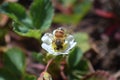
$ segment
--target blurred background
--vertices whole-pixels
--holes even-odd
[[[42,34],[42,35],[46,32],[50,32],[59,27],[64,27],[68,29],[69,29],[69,33],[73,34],[80,33],[85,33],[81,36],[76,35],[78,36],[76,37],[83,38],[83,40],[75,40],[79,42],[81,42],[82,43],[77,45],[80,46],[84,53],[84,57],[89,60],[90,64],[91,67],[95,70],[103,70],[99,73],[101,73],[101,75],[106,75],[107,73],[103,71],[108,71],[111,75],[117,78],[117,80],[120,80],[120,10],[120,1],[118,0],[52,0],[52,3],[55,10],[54,15],[52,22],[51,27]],[[40,52],[44,52],[41,48],[41,42],[38,40],[34,38],[28,37],[24,37],[19,35],[13,31],[13,27],[11,25],[12,21],[8,16],[4,14],[0,14],[0,75],[4,75],[3,74],[7,75],[8,72],[2,72],[4,67],[9,60],[5,55],[4,57],[5,52],[7,53],[11,53],[15,51],[19,53],[24,53],[25,55],[25,59],[26,63],[25,66],[28,67],[24,70],[28,73],[32,74],[36,76],[39,76],[40,72],[44,69],[44,65],[38,62],[38,59],[41,59],[35,56],[37,52],[37,56]],[[0,0],[0,5],[5,2],[16,2],[22,5],[26,8],[26,11],[28,11],[33,0]],[[17,56],[13,55],[13,57],[22,56],[18,54]],[[23,64],[21,64],[17,66],[21,66]],[[9,50],[8,51],[9,48],[13,48]],[[21,49],[19,51],[18,47],[19,48]],[[9,79],[4,79],[7,80],[11,80]],[[2,79],[0,78],[0,80],[4,80]],[[90,79],[86,79],[84,80],[88,80]],[[106,79],[104,80],[108,80],[110,79]],[[17,60],[16,63],[14,64],[17,64]],[[31,80],[33,80],[32,77]]]

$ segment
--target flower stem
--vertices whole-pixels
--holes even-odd
[[[49,66],[52,62],[54,58],[53,58],[49,60],[45,68],[44,72],[46,72],[47,71]]]
[[[63,80],[67,80],[66,74],[65,76],[63,69],[64,71],[64,66],[62,64],[60,68],[60,73],[63,79]]]

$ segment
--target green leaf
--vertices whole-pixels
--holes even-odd
[[[13,24],[13,30],[18,33],[20,33],[20,36],[22,34],[26,34],[29,30],[30,28],[26,25],[22,23],[14,22],[13,22],[12,26]]]
[[[19,21],[17,20],[22,21],[22,19],[24,19],[26,17],[25,8],[19,4],[18,3],[6,2],[7,3],[3,3],[0,7],[0,13],[6,14],[7,15],[15,21]]]
[[[19,76],[23,75],[25,72],[25,57],[22,51],[18,48],[13,48],[9,49],[9,50],[5,52],[4,57],[4,64],[7,69],[8,69],[13,73]]]
[[[26,13],[26,11],[24,7],[17,3],[13,3],[9,2],[7,3],[3,3],[0,7],[0,13],[2,13],[8,15],[12,20],[13,18],[13,30],[19,34],[20,35],[29,37],[40,38],[40,34],[41,34],[40,30],[35,30],[34,25],[33,27],[32,21]]]
[[[67,77],[71,80],[82,80],[83,77],[90,72],[89,69],[88,61],[87,60],[82,58],[76,67],[70,69],[68,72],[69,77]]]
[[[43,63],[43,59],[46,57],[41,53],[38,53],[34,52],[33,51],[32,56],[34,60],[39,62],[42,63]]]
[[[75,14],[69,15],[57,13],[54,18],[53,21],[53,22],[58,23],[68,24],[72,24],[75,25],[79,23],[80,19],[80,18],[84,17],[78,14]],[[72,20],[71,21],[71,19],[72,19]]]
[[[74,13],[78,14],[82,16],[85,16],[88,11],[92,8],[93,2],[94,1],[88,0],[85,0],[81,1],[81,3],[77,3],[74,8]]]
[[[23,33],[15,31],[17,33],[22,36],[31,37],[32,37],[39,40],[41,35],[41,34],[40,30],[30,30],[26,33]]]
[[[13,28],[16,33],[22,36],[25,36],[25,37],[32,37],[37,39],[40,39],[40,36],[41,36],[41,30],[37,30],[37,29],[32,29],[32,27],[29,27],[29,24],[32,24],[30,22],[28,24],[27,23],[25,23],[26,25],[23,24],[20,24],[15,22],[13,23],[14,28]],[[27,26],[28,25],[28,26]]]
[[[54,14],[54,10],[52,5],[51,0],[34,0],[33,4],[31,5],[30,12],[31,17],[35,28],[38,29],[39,29],[43,32],[50,27],[52,20],[52,18]]]
[[[7,70],[5,68],[1,68],[0,71],[0,80],[18,80],[15,75],[12,74]]]
[[[89,71],[88,61],[82,57],[83,55],[83,54],[79,47],[75,47],[73,51],[69,54],[67,61],[68,66],[68,70],[67,73],[68,71],[68,76],[69,80],[82,80],[83,76],[87,74]]]
[[[77,3],[73,5],[73,14],[69,15],[63,14],[59,14],[61,13],[56,14],[53,20],[53,22],[58,23],[64,24],[68,23],[66,24],[78,25],[83,18],[88,12],[92,7],[92,1],[90,0],[82,0],[82,1]],[[70,3],[66,1],[68,0],[64,0],[64,3],[67,5],[75,2],[75,0],[69,0],[70,2]]]
[[[32,25],[32,21],[31,20],[26,13],[26,11],[24,7],[17,3],[5,2],[7,3],[3,3],[0,7],[0,13],[2,13],[8,15],[13,21],[13,30],[16,32],[20,33],[20,36],[22,34],[26,34],[31,28],[32,30],[34,26]]]
[[[0,39],[4,37],[7,31],[6,29],[0,29]]]
[[[68,7],[74,4],[77,0],[58,0],[63,2],[61,3],[66,7]]]
[[[77,43],[77,47],[78,45],[83,52],[84,52],[90,49],[89,41],[89,37],[87,33],[84,33],[80,32],[82,33],[77,33],[73,35]]]
[[[40,38],[42,32],[43,32],[50,27],[52,21],[53,13],[54,15],[54,10],[52,5],[51,0],[34,0],[33,4],[31,6],[30,11],[30,15],[27,15],[26,12],[25,8],[19,4],[17,3],[13,3],[9,2],[3,3],[0,7],[0,13],[1,13],[8,15],[12,20],[13,18],[13,30],[17,33],[22,36],[31,37],[38,39]]]
[[[69,55],[67,61],[69,68],[73,68],[77,66],[81,59],[83,55],[83,54],[79,47],[75,47],[73,51],[69,53]]]
[[[7,29],[0,29],[0,45],[5,45],[6,44],[5,39],[6,38],[4,38],[7,32]]]
[[[73,69],[73,73],[77,73],[76,72],[80,74],[78,75],[85,75],[85,73],[89,72],[89,69],[88,60],[87,60],[83,58],[84,59],[81,59],[77,66]]]
[[[24,78],[24,80],[37,80],[35,76],[34,75],[26,74]]]

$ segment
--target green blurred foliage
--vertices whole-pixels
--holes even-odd
[[[72,6],[73,10],[72,14],[68,15],[59,13],[55,14],[55,16],[53,20],[53,22],[63,24],[68,24],[77,25],[83,18],[88,12],[91,8],[93,3],[91,0],[82,0],[81,2],[77,2],[77,0],[62,0],[61,3],[66,6],[67,5]]]
[[[82,80],[116,80],[116,78],[108,73],[107,71],[99,70],[90,74],[83,78],[85,79]]]
[[[34,1],[31,6],[29,12],[27,13],[26,9],[21,5],[17,3],[13,3],[9,2],[3,3],[0,7],[0,13],[2,13],[8,15],[13,21],[13,27],[14,31],[20,35],[24,36],[31,37],[39,39],[42,33],[43,32],[49,28],[51,24],[53,15],[54,15],[54,9],[50,0],[34,0]]]
[[[5,29],[0,29],[0,45],[5,45],[5,42],[4,37],[7,33],[8,31]]]
[[[64,7],[68,7],[74,4],[77,0],[57,0],[62,3]]]
[[[3,57],[4,57],[4,62],[5,68],[13,70],[11,71],[17,75],[19,75],[24,74],[25,70],[25,56],[22,51],[17,48],[14,48],[10,49],[5,53]]]
[[[69,53],[68,60],[67,60],[69,68],[71,69],[77,66],[80,61],[82,57],[83,53],[80,49],[81,48],[75,47],[74,50],[71,51],[71,53]]]
[[[82,80],[83,76],[89,72],[89,71],[88,61],[87,60],[83,58],[83,53],[79,47],[75,47],[68,56],[67,60],[68,68],[68,73],[67,71],[69,80]]]
[[[90,49],[89,38],[88,34],[83,32],[79,32],[81,33],[76,33],[73,35],[77,43],[77,47],[78,46],[81,48],[82,52],[85,52]]]
[[[25,59],[25,55],[21,49],[17,48],[10,48],[12,49],[8,49],[3,55],[4,68],[0,68],[0,80],[22,80],[20,79],[27,80],[36,80],[36,77],[32,75],[27,74],[25,68],[26,70]]]
[[[14,75],[8,70],[4,68],[0,69],[0,80],[18,80],[16,76]]]
[[[28,74],[25,74],[24,80],[37,80],[36,76]]]
[[[33,59],[38,62],[40,63],[44,63],[44,59],[45,57],[42,53],[38,53],[34,52],[32,54]]]
[[[31,6],[30,11],[30,15],[32,19],[33,24],[36,29],[40,29],[41,31],[42,32],[43,32],[51,26],[52,18],[54,14],[54,10],[52,5],[51,0],[35,0]]]
[[[90,72],[88,64],[88,61],[85,59],[81,59],[81,60],[78,65],[74,68],[69,70],[68,73],[69,73],[68,76],[68,80],[82,80],[84,76]]]

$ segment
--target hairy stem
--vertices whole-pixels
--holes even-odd
[[[49,60],[46,66],[44,71],[46,72],[47,71],[49,66],[52,62],[54,59],[55,58],[53,58]]]

